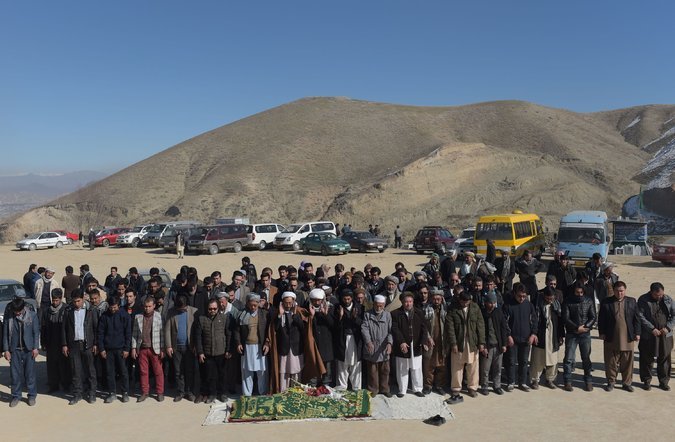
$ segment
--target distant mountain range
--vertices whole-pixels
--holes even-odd
[[[4,218],[17,213],[22,212],[50,201],[60,196],[73,192],[105,177],[106,175],[96,171],[79,171],[69,173],[50,175],[44,175],[31,173],[11,176],[0,176],[0,218]]]
[[[548,229],[556,229],[561,215],[577,209],[604,210],[612,217],[620,215],[625,202],[642,191],[646,208],[673,207],[671,141],[675,105],[649,105],[595,113],[580,113],[519,101],[488,102],[454,107],[418,107],[340,98],[311,97],[291,102],[195,136],[85,187],[86,179],[79,180],[80,189],[35,208],[1,221],[0,240],[13,241],[25,232],[57,225],[76,231],[99,225],[124,225],[174,219],[173,214],[207,223],[223,217],[248,217],[253,222],[293,222],[322,219],[351,224],[358,230],[375,223],[389,236],[399,224],[408,240],[423,224],[445,225],[456,231],[475,223],[479,215],[523,210],[541,214]],[[651,203],[648,192],[671,192]]]

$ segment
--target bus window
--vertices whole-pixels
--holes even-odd
[[[478,223],[476,230],[476,234],[475,238],[478,240],[485,240],[489,239],[496,240],[513,240],[513,232],[510,223],[498,223],[494,222],[492,223]]]
[[[533,236],[532,228],[529,221],[520,222],[514,223],[515,238],[518,239],[525,238]]]

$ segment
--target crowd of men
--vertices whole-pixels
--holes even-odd
[[[2,350],[11,367],[11,408],[19,403],[26,388],[28,405],[35,405],[37,393],[34,361],[40,349],[46,353],[49,393],[64,392],[72,406],[83,399],[93,404],[101,394],[105,403],[128,400],[136,391],[138,403],[147,400],[154,385],[155,399],[163,402],[167,383],[174,388],[173,401],[215,402],[232,394],[259,395],[281,392],[296,383],[327,385],[339,390],[367,388],[371,394],[402,397],[410,391],[421,398],[433,391],[449,395],[448,404],[463,402],[462,390],[471,397],[520,389],[557,388],[558,352],[564,351],[562,389],[573,392],[572,378],[577,350],[581,353],[584,390],[592,391],[591,330],[596,327],[603,345],[607,392],[613,390],[621,374],[621,388],[632,393],[633,354],[637,343],[640,352],[639,374],[644,390],[651,389],[654,361],[659,388],[669,390],[675,306],[661,283],[655,282],[637,299],[627,296],[627,287],[613,271],[612,264],[595,255],[581,271],[574,268],[566,255],[559,253],[547,268],[527,251],[518,260],[496,250],[483,259],[468,251],[461,257],[432,255],[423,269],[412,273],[399,262],[389,275],[370,265],[347,271],[343,265],[314,267],[310,262],[260,270],[246,256],[227,284],[218,270],[202,278],[194,267],[183,266],[173,282],[164,284],[158,269],[151,269],[147,281],[133,266],[123,278],[114,266],[103,281],[94,277],[85,263],[77,276],[69,265],[60,283],[55,277],[55,269],[30,266],[23,284],[38,306],[34,309],[19,296],[8,305],[2,329]],[[537,287],[536,274],[546,270],[546,287]]]

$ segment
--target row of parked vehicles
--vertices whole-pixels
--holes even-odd
[[[163,248],[166,252],[175,252],[177,234],[182,233],[185,252],[217,254],[228,250],[239,252],[246,248],[263,250],[269,248],[329,254],[347,253],[353,250],[364,252],[371,250],[382,252],[389,247],[386,239],[377,237],[368,231],[354,231],[346,232],[339,238],[335,223],[328,221],[317,221],[292,224],[288,226],[275,223],[251,224],[226,224],[204,225],[191,221],[180,221],[176,222],[147,224],[131,227],[107,227],[99,229],[95,232],[95,245],[103,247],[113,246],[128,247],[150,246]],[[31,250],[47,247],[60,247],[73,241],[53,232],[44,232],[30,236],[28,242],[17,242],[17,248]],[[43,237],[52,241],[41,241]]]

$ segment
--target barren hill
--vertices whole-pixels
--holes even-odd
[[[139,162],[103,180],[12,219],[2,226],[5,240],[13,240],[25,232],[58,225],[78,230],[101,224],[131,224],[169,218],[165,213],[172,205],[180,209],[180,218],[207,221],[224,216],[247,216],[256,222],[273,221],[287,222],[323,218],[360,227],[377,222],[388,235],[398,223],[410,234],[421,225],[432,223],[461,228],[483,213],[518,209],[540,213],[551,228],[561,214],[576,208],[601,209],[617,215],[624,200],[638,191],[639,185],[633,179],[652,156],[622,134],[632,109],[592,114],[582,114],[515,101],[494,102],[455,107],[414,107],[336,98],[306,98],[274,108],[199,135]],[[645,125],[645,133],[644,140],[653,135]]]

